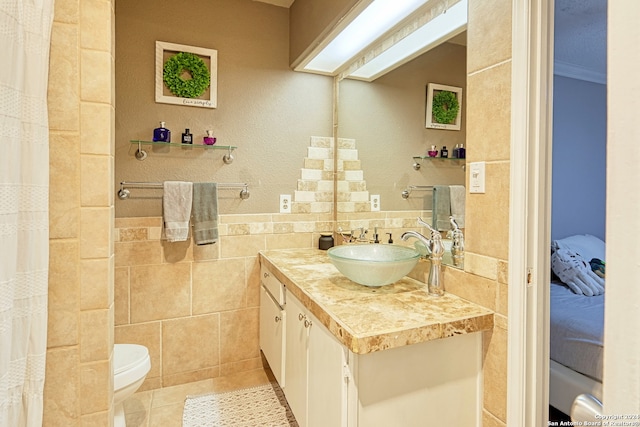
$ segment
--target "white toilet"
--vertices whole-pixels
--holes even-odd
[[[135,344],[114,344],[114,427],[126,427],[123,403],[127,398],[134,394],[141,385],[150,369],[151,365],[148,349],[144,346]]]

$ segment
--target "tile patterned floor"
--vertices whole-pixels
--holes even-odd
[[[225,392],[269,383],[269,373],[262,369],[240,373],[233,375],[160,389],[138,392],[124,402],[127,427],[182,427],[182,414],[185,400],[188,395],[193,395],[217,392]]]

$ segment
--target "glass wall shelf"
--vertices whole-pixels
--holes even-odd
[[[413,166],[414,170],[419,170],[421,167],[421,163],[425,160],[434,161],[447,162],[451,162],[456,165],[462,164],[463,170],[465,167],[466,158],[442,157],[418,156],[413,156],[414,162]]]
[[[142,161],[146,159],[148,155],[147,151],[143,149],[143,146],[151,146],[152,148],[159,147],[179,147],[184,149],[188,149],[219,150],[225,150],[228,152],[222,157],[225,164],[233,163],[234,157],[232,153],[238,146],[224,145],[186,144],[169,142],[136,140],[130,140],[131,146],[138,146],[135,155],[136,159]]]

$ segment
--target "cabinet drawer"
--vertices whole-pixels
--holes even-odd
[[[285,287],[266,267],[262,266],[261,267],[260,279],[262,284],[276,301],[280,306],[284,306],[285,302]]]
[[[271,369],[277,382],[281,387],[285,387],[284,380],[284,367],[285,361],[284,357],[285,337],[285,312],[269,295],[265,288],[260,286],[260,346]]]

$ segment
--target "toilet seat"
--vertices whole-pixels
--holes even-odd
[[[150,359],[148,350],[145,346],[134,344],[114,344],[114,390],[118,390],[145,376],[150,371]]]

